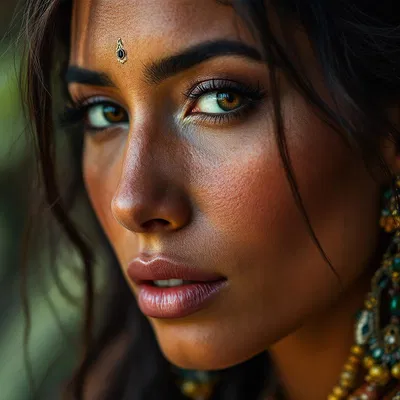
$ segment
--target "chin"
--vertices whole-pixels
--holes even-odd
[[[210,371],[228,368],[236,365],[248,360],[266,349],[266,344],[264,340],[258,340],[254,336],[250,342],[246,333],[235,330],[219,328],[217,329],[207,329],[207,324],[197,324],[189,325],[177,322],[171,324],[161,321],[152,321],[153,325],[160,348],[166,359],[172,364],[180,368],[195,370],[206,370]]]

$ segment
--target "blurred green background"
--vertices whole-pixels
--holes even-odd
[[[68,303],[62,296],[51,275],[47,272],[45,256],[30,261],[29,300],[31,309],[32,321],[29,344],[29,357],[35,382],[38,390],[35,397],[29,383],[27,366],[23,343],[25,323],[20,292],[21,274],[20,267],[23,251],[21,244],[28,207],[32,200],[28,190],[32,185],[32,177],[29,173],[33,170],[32,149],[26,140],[25,124],[20,101],[18,81],[20,53],[20,46],[17,41],[24,6],[23,2],[14,0],[1,0],[0,5],[0,130],[1,137],[0,154],[0,283],[1,287],[0,298],[0,358],[0,400],[58,399],[61,386],[69,376],[75,361],[75,354],[73,350],[80,310]],[[64,268],[60,279],[73,291],[77,289],[76,279]],[[43,248],[44,256],[47,249]]]

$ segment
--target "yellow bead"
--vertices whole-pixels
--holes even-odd
[[[369,371],[369,375],[372,381],[382,386],[386,385],[390,379],[390,373],[387,367],[385,366],[379,365],[375,365],[371,367]]]
[[[199,383],[191,381],[185,381],[182,386],[181,388],[184,395],[192,399],[205,398],[209,398],[212,392],[212,385],[205,383]]]
[[[363,365],[366,369],[370,369],[375,363],[375,361],[373,357],[369,356],[368,356],[363,359]]]
[[[182,390],[185,395],[190,396],[194,394],[197,390],[198,385],[195,382],[191,381],[185,381],[182,386]]]
[[[399,279],[400,275],[400,273],[398,272],[393,272],[392,274],[392,278],[396,280]]]
[[[343,368],[345,370],[343,371],[354,372],[352,373],[356,372],[357,368],[357,366],[351,363],[347,362],[344,366]]]
[[[340,400],[340,398],[339,398],[333,394],[330,394],[327,398],[327,400]]]
[[[355,380],[354,379],[342,378],[340,380],[340,384],[343,388],[347,389],[351,389],[353,386],[355,382]]]
[[[345,397],[347,395],[347,391],[343,388],[340,386],[338,385],[334,387],[332,391],[333,394],[338,397],[341,398]]]
[[[392,265],[392,261],[391,259],[389,260],[385,260],[383,263],[383,267],[391,267]]]
[[[363,356],[364,352],[364,348],[358,345],[353,345],[351,348],[351,354],[355,355],[356,356]]]
[[[355,373],[351,371],[343,371],[340,376],[341,379],[345,379],[352,380],[355,378]]]
[[[345,371],[341,373],[340,378],[340,385],[345,388],[348,389],[353,388],[354,385],[356,381],[356,374],[352,372],[346,371]]]
[[[373,305],[371,301],[370,300],[366,300],[364,304],[365,308],[368,310],[372,310],[374,306]]]
[[[400,363],[398,363],[394,365],[391,370],[391,375],[396,379],[400,379]]]

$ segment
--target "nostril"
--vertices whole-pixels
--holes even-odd
[[[146,222],[142,224],[142,228],[146,230],[147,231],[154,231],[158,229],[162,229],[169,226],[170,224],[171,223],[164,219],[151,219],[153,220],[146,221]]]

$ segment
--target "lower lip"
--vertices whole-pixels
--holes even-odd
[[[153,286],[149,284],[141,284],[138,286],[139,290],[138,295],[138,303],[139,307],[144,314],[150,317],[157,318],[180,318],[188,316],[205,307],[214,296],[219,293],[226,284],[225,280],[210,282],[198,282],[190,284],[168,288]]]

